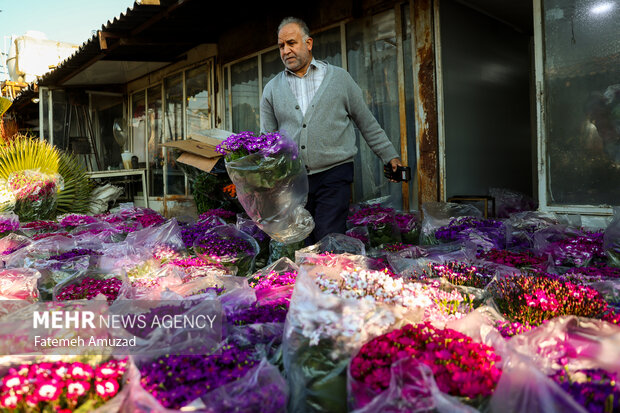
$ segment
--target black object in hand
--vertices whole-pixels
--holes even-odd
[[[408,182],[411,178],[411,168],[407,166],[398,166],[396,171],[392,171],[392,167],[389,163],[384,166],[384,174],[386,178],[396,181],[403,181]]]

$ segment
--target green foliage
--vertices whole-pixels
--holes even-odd
[[[7,179],[12,172],[27,170],[33,170],[48,174],[58,174],[62,176],[64,183],[64,188],[58,194],[57,213],[84,213],[88,212],[93,185],[86,174],[86,170],[81,166],[75,156],[61,151],[47,142],[36,138],[21,135],[7,144],[0,146],[0,179]]]
[[[224,191],[224,187],[233,184],[227,174],[223,173],[219,174],[212,174],[204,172],[197,175],[193,182],[192,189],[192,194],[197,208],[197,212],[200,214],[212,209],[223,209],[235,212],[242,212],[243,210],[240,204],[236,198],[231,196],[228,192]]]
[[[59,192],[57,210],[59,214],[70,213],[88,213],[91,196],[94,186],[86,174],[86,170],[80,165],[77,159],[73,154],[61,152],[59,162],[59,174],[64,178],[64,189]]]

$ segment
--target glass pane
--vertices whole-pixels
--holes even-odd
[[[282,61],[280,57],[279,49],[275,49],[261,55],[262,73],[262,87],[264,88],[268,82],[276,76],[280,72],[285,69]]]
[[[166,142],[170,141],[183,140],[183,93],[182,74],[179,74],[166,78],[164,82],[165,102],[165,119],[164,138]]]
[[[69,134],[68,121],[67,100],[65,92],[62,90],[52,90],[53,122],[53,142],[55,146],[64,150],[68,150],[69,140],[68,138]],[[93,159],[93,165],[95,165]]]
[[[132,153],[137,156],[140,162],[146,162],[146,128],[145,105],[145,92],[141,91],[132,95],[131,121],[130,125],[131,136],[130,149]]]
[[[232,126],[232,131],[236,133],[243,131],[251,131],[258,134],[260,128],[259,121],[259,101],[258,78],[258,58],[252,58],[231,66],[232,110],[233,123]]]
[[[40,136],[44,138],[48,143],[50,139],[49,120],[48,114],[49,112],[49,89],[46,88],[42,90],[42,100],[41,104],[43,108],[43,119],[42,124],[43,130]]]
[[[580,0],[544,0],[544,34],[546,107],[547,119],[546,127],[548,174],[548,204],[553,205],[620,205],[620,192],[617,187],[620,180],[620,72],[620,8],[617,2],[598,3]]]
[[[123,96],[112,96],[96,94],[91,94],[91,101],[93,112],[93,118],[95,125],[96,143],[103,166],[103,170],[120,168],[122,164],[121,153],[126,146],[128,149],[127,133],[117,132],[115,136],[113,128],[115,121],[123,122],[125,119],[123,108]]]
[[[352,22],[346,25],[348,70],[361,88],[371,111],[398,151],[400,147],[400,132],[398,102],[397,57],[394,10],[391,10],[377,15]],[[402,208],[402,193],[400,184],[390,183],[383,175],[383,163],[370,149],[356,128],[359,151],[355,160],[354,202],[390,195],[392,204],[398,208]]]
[[[163,168],[164,158],[161,143],[163,143],[162,118],[161,120],[162,102],[161,85],[147,89],[147,140],[149,160],[150,188],[150,196],[163,196],[164,183],[163,182]]]
[[[314,40],[312,53],[314,58],[318,60],[322,60],[339,67],[342,67],[341,38],[340,27],[337,27],[318,33],[312,36]]]
[[[230,100],[229,77],[229,73],[230,67],[226,67],[224,70],[224,125],[224,129],[230,131],[232,127],[230,120]]]
[[[211,128],[211,113],[210,94],[211,90],[209,82],[211,65],[207,64],[186,72],[186,95],[187,101],[186,106],[187,128],[187,136],[194,134],[204,134],[204,130]]]
[[[165,119],[164,138],[166,142],[176,140],[183,140],[183,78],[181,72],[179,74],[166,78],[164,82],[165,102]],[[168,148],[163,148],[163,153],[166,160],[166,182],[167,194],[174,195],[185,195],[185,176],[182,170],[176,164],[176,158],[173,150],[168,150]]]

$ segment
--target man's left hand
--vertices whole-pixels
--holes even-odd
[[[400,158],[394,158],[390,160],[389,163],[391,167],[393,172],[396,172],[398,166],[403,166],[402,162],[401,162]],[[391,182],[399,182],[397,181],[390,179]]]

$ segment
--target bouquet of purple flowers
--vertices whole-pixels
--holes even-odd
[[[227,268],[236,267],[238,276],[246,276],[251,275],[254,269],[255,258],[259,252],[259,247],[255,240],[250,236],[230,225],[221,225],[213,228],[207,231],[201,236],[196,239],[194,243],[194,250],[198,256],[206,262]]]
[[[238,199],[249,217],[266,233],[275,240],[287,244],[305,239],[314,227],[314,222],[310,214],[304,207],[307,200],[308,186],[307,174],[301,159],[295,142],[276,133],[255,136],[250,132],[244,132],[230,136],[216,147],[217,151],[226,155],[225,162],[227,171],[236,188]]]

